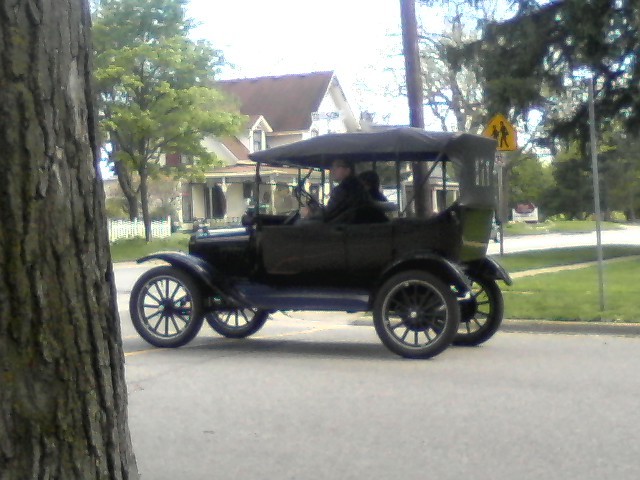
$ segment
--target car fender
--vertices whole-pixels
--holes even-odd
[[[489,257],[471,262],[465,265],[466,274],[472,277],[489,279],[494,280],[502,280],[508,285],[512,285],[513,281],[507,271],[495,260]]]
[[[395,260],[385,268],[381,277],[384,280],[390,276],[403,270],[412,269],[418,269],[430,271],[456,287],[459,295],[464,295],[470,291],[470,283],[463,269],[457,264],[433,252],[419,252]]]
[[[194,277],[210,290],[219,294],[223,294],[223,287],[222,282],[223,280],[215,268],[202,259],[198,257],[180,252],[160,252],[137,259],[137,263],[143,263],[152,260],[161,260],[166,262],[174,267],[186,272]]]

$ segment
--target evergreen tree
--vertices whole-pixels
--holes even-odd
[[[640,127],[640,64],[637,58],[640,47],[640,3],[635,0],[585,0],[543,1],[522,0],[511,2],[519,6],[515,16],[506,22],[487,24],[482,40],[471,44],[460,50],[461,58],[473,59],[481,64],[486,98],[490,109],[497,111],[514,111],[521,114],[532,109],[537,109],[545,113],[549,122],[551,136],[577,137],[586,140],[588,136],[586,102],[576,109],[567,110],[564,100],[577,89],[585,90],[584,79],[576,77],[576,72],[588,70],[594,75],[596,94],[596,107],[601,124],[619,119],[632,130]]]

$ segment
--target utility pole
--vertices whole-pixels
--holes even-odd
[[[417,25],[415,9],[415,0],[400,0],[403,47],[403,51],[405,62],[407,92],[410,117],[410,126],[424,129],[423,96],[423,87],[418,45]],[[426,165],[422,162],[412,162],[412,167],[414,183],[414,194],[416,214],[419,217],[426,217],[428,209],[425,187]]]

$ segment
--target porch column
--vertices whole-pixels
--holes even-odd
[[[275,209],[275,199],[276,189],[277,177],[270,182],[270,213],[273,214],[277,213]]]
[[[226,206],[223,218],[225,222],[228,220],[228,203],[227,192],[228,186],[226,181],[226,177],[222,177],[220,186],[224,196]]]

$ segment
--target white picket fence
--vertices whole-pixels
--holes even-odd
[[[108,227],[109,241],[112,242],[121,239],[140,237],[144,238],[145,234],[144,227],[144,221],[136,219],[134,221],[124,220],[108,220]],[[169,237],[171,234],[171,225],[170,216],[165,220],[151,222],[151,234],[152,238],[160,238]]]

